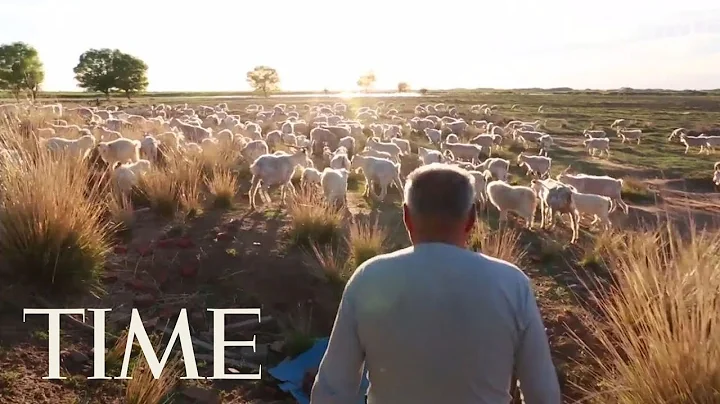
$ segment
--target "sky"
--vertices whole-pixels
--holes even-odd
[[[125,0],[118,2],[79,0],[0,0],[0,43],[23,41],[37,48],[46,70],[44,91],[78,91],[72,70],[82,53],[91,48],[115,48],[143,59],[148,64],[149,91],[247,91],[246,72],[261,64],[277,69],[283,90],[355,90],[357,78],[369,71],[376,73],[375,89],[394,89],[401,80],[416,89],[562,87],[604,89],[624,87],[643,88],[694,89],[720,88],[720,3],[716,0],[614,0],[592,1],[562,0],[502,0],[498,1],[446,0],[435,2],[400,0],[339,1],[335,0],[275,0],[271,1],[223,0],[196,2],[156,0]]]

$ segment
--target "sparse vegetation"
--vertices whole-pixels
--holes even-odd
[[[340,209],[322,200],[320,196],[307,189],[299,189],[296,197],[292,199],[288,205],[288,214],[290,217],[290,239],[296,245],[308,247],[314,244],[323,245],[338,241],[342,237],[343,215]]]
[[[663,229],[628,233],[620,247],[607,251],[615,279],[612,287],[601,287],[593,293],[602,317],[595,317],[590,324],[599,343],[597,348],[588,347],[595,359],[594,384],[598,391],[588,392],[595,395],[595,401],[628,404],[681,401],[691,403],[714,403],[720,399],[719,354],[720,329],[716,326],[720,320],[720,302],[717,298],[717,291],[720,287],[720,234],[691,231],[689,237],[683,237],[673,226]],[[586,341],[576,336],[577,343],[585,345]]]
[[[402,227],[400,192],[391,187],[385,202],[365,200],[358,195],[363,176],[351,173],[348,183],[348,207],[338,208],[327,205],[319,189],[302,188],[282,206],[275,190],[272,204],[250,211],[245,204],[250,177],[249,165],[236,148],[198,155],[165,153],[162,160],[141,177],[133,195],[111,193],[106,169],[92,157],[85,161],[50,156],[35,140],[39,129],[46,128],[57,116],[48,109],[28,110],[16,117],[0,115],[0,147],[20,151],[22,162],[0,159],[0,220],[0,297],[30,307],[23,299],[50,291],[80,307],[89,300],[85,290],[108,292],[95,297],[100,307],[138,307],[149,330],[160,331],[175,307],[263,307],[263,313],[281,319],[279,329],[263,328],[260,337],[283,342],[283,354],[294,356],[308,349],[318,337],[328,336],[341,290],[357,267],[371,257],[408,245]],[[344,100],[321,97],[323,103],[346,102],[350,116],[364,106],[375,108],[379,100],[392,105],[404,119],[413,116],[415,103],[455,105],[465,120],[486,119],[502,126],[515,119],[527,121],[538,119],[538,105],[544,105],[542,128],[560,140],[551,151],[554,176],[570,164],[576,172],[624,178],[623,196],[630,205],[630,214],[612,213],[613,230],[605,232],[582,221],[579,243],[569,244],[569,227],[559,220],[552,229],[523,230],[512,216],[507,224],[499,225],[495,209],[484,204],[468,248],[515,263],[533,280],[568,403],[578,399],[624,403],[673,402],[713,403],[718,401],[717,343],[716,260],[720,239],[712,230],[702,234],[696,228],[714,228],[715,205],[709,178],[718,155],[683,155],[684,146],[665,140],[676,125],[710,134],[719,117],[714,96],[681,94],[625,94],[562,91],[556,94],[455,91],[446,95],[421,89],[424,97],[373,98],[371,94]],[[45,372],[47,325],[34,330],[0,307],[0,322],[21,330],[21,338],[3,333],[0,354],[0,396],[36,396],[41,389],[76,397],[79,402],[163,402],[178,389],[171,380],[154,380],[142,360],[132,359],[133,382],[100,385],[88,401],[86,394],[91,384],[83,381],[88,366],[67,367],[68,380],[48,388],[48,382],[18,383],[18,378]],[[635,116],[645,135],[641,145],[620,144],[611,138],[611,158],[589,158],[579,144],[584,128],[608,128],[613,118]],[[258,114],[245,108],[259,99],[185,99],[195,110],[224,103],[244,120],[254,120]],[[90,346],[63,321],[62,345],[77,350],[77,357],[89,356]],[[124,344],[122,337],[110,343],[106,358],[107,374],[118,375]],[[143,108],[145,103],[174,105],[182,102],[164,95],[139,94],[126,108]],[[431,147],[424,136],[403,130],[414,154],[401,159],[403,171],[411,169],[418,146]],[[197,338],[206,338],[207,314],[190,316]],[[492,156],[514,159],[521,148],[510,140]],[[108,314],[109,334],[127,325],[120,311]],[[56,95],[68,108],[97,94]],[[524,171],[511,164],[509,182],[526,185],[529,180]],[[498,105],[490,116],[468,112],[470,104]],[[122,128],[126,137],[138,140],[155,127],[141,128]],[[299,96],[276,102],[301,106],[320,102],[310,97]],[[70,124],[87,125],[85,118],[67,109],[61,115]],[[676,214],[679,210],[703,221],[687,224]],[[658,223],[658,216],[677,221],[678,229]],[[262,123],[263,135],[276,127],[268,120]],[[272,389],[262,388],[250,394],[262,396]],[[321,171],[325,164],[316,157],[314,166]],[[683,104],[691,114],[679,113],[676,107]],[[300,118],[309,120],[310,115],[298,108]],[[652,229],[637,231],[640,222]],[[246,401],[244,391],[234,397]],[[655,203],[661,193],[664,205]]]

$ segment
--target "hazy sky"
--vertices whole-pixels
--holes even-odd
[[[376,88],[395,88],[398,81],[408,81],[413,88],[541,87],[606,88],[720,88],[720,3],[716,0],[614,0],[592,1],[562,0],[502,0],[498,1],[446,0],[431,2],[403,0],[370,0],[350,2],[331,0],[288,0],[258,1],[238,0],[193,2],[156,0],[126,0],[115,2],[80,0],[0,0],[0,43],[23,41],[37,47],[46,69],[45,91],[77,90],[72,71],[81,53],[90,48],[116,48],[141,58],[149,65],[150,91],[247,91],[246,72],[259,64],[277,68],[284,90],[354,89],[358,76],[371,69],[377,76]]]

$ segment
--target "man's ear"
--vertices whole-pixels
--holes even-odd
[[[475,203],[473,203],[469,211],[467,220],[465,230],[466,233],[470,233],[472,230],[476,222],[477,216],[477,207]]]

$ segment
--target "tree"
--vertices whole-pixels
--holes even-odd
[[[279,90],[280,79],[276,70],[267,66],[258,66],[247,73],[247,81],[255,90],[263,93],[265,97],[268,97],[269,93],[274,92]]]
[[[140,59],[115,49],[102,48],[104,49],[90,49],[81,55],[77,66],[73,69],[78,86],[89,91],[102,92],[108,99],[112,91],[121,90],[129,97],[133,93],[145,90],[148,84],[147,73],[147,65]]]
[[[44,79],[44,72],[43,65],[35,48],[22,42],[17,42],[0,46],[0,89],[8,90],[18,99],[23,90],[30,90],[34,101],[42,83]]]
[[[373,72],[369,72],[360,77],[357,82],[358,87],[362,87],[365,92],[368,92],[371,87],[372,87],[376,80],[375,74]]]
[[[409,91],[410,87],[408,83],[404,82],[400,82],[399,84],[398,82],[397,90],[399,93],[403,93]]]
[[[131,94],[145,90],[148,85],[147,71],[148,67],[142,60],[131,55],[122,53],[114,61],[114,68],[116,72],[122,72],[122,74],[117,74],[115,87],[124,92],[129,100]]]
[[[418,91],[423,95],[426,95],[428,91],[426,88],[422,88]]]

